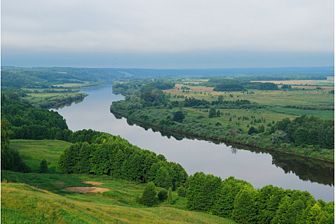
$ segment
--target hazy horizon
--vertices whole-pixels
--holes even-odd
[[[307,0],[303,1],[281,0],[224,1],[216,0],[206,2],[201,0],[167,1],[158,0],[124,1],[116,1],[100,0],[96,1],[64,0],[32,0],[27,4],[20,4],[20,0],[4,0],[2,4],[2,56],[1,61],[3,65],[24,66],[102,67],[161,68],[212,68],[235,67],[279,67],[334,66],[334,4],[333,0],[317,1]]]

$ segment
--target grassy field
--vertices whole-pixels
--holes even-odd
[[[67,104],[85,97],[85,94],[77,92],[64,92],[58,91],[60,92],[48,92],[28,93],[27,96],[23,98],[28,101],[33,105],[39,107],[46,107],[43,105],[50,104],[51,106],[55,105],[58,105]]]
[[[166,202],[151,208],[146,207],[137,202],[146,185],[118,179],[114,179],[109,176],[75,175],[56,173],[49,173],[45,174],[37,173],[20,173],[9,171],[2,171],[2,209],[2,223],[9,223],[125,223],[234,223],[233,221],[208,214],[200,212],[192,212],[186,210],[186,199],[173,192],[173,203],[169,204]],[[60,154],[70,143],[54,140],[11,140],[11,147],[17,149],[22,156],[24,161],[35,171],[38,167],[40,159],[46,158],[49,162],[49,167],[55,167]],[[107,189],[108,191],[101,193],[89,193],[71,192],[66,188],[71,187],[94,187],[93,183],[99,184],[99,188]]]
[[[56,140],[12,140],[10,143],[10,148],[16,149],[20,154],[27,165],[31,168],[33,172],[38,172],[40,161],[44,159],[48,162],[49,172],[55,172],[57,167],[57,162],[61,153],[68,147],[72,144],[64,141]]]
[[[218,96],[223,96],[224,100],[248,100],[251,102],[256,103],[266,108],[267,109],[262,111],[268,113],[273,113],[273,117],[278,117],[279,114],[285,117],[291,118],[295,116],[306,115],[313,115],[325,119],[333,120],[334,96],[328,90],[320,89],[306,89],[304,90],[300,89],[288,91],[282,90],[254,90],[246,92],[222,92],[214,91],[212,87],[200,86],[193,86],[182,83],[176,84],[175,88],[170,90],[165,90],[165,93],[169,94],[178,101],[185,97],[192,97],[209,101],[216,100]],[[188,90],[183,89],[182,86],[188,87]],[[289,80],[293,82],[297,80]]]

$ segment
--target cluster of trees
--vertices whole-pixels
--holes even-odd
[[[214,86],[214,90],[217,91],[225,91],[229,92],[236,91],[245,91],[249,89],[266,90],[278,90],[278,86],[276,84],[272,83],[253,82],[246,80],[238,79],[216,78],[214,79],[210,79],[207,84],[207,85],[212,86]]]
[[[66,139],[70,132],[65,121],[61,115],[56,112],[43,109],[36,108],[27,102],[21,99],[21,95],[13,91],[3,91],[1,95],[2,118],[8,122],[9,132],[10,138],[23,139]]]
[[[142,195],[139,199],[139,202],[145,205],[150,207],[163,201],[168,200],[168,203],[172,203],[172,189],[170,188],[167,190],[163,188],[158,191],[154,183],[153,182],[149,182],[145,188]]]
[[[166,161],[164,157],[147,150],[143,150],[129,143],[120,137],[112,136],[108,134],[96,132],[89,130],[82,130],[77,139],[80,140],[86,139],[88,141],[80,141],[74,144],[65,151],[60,158],[59,165],[60,169],[66,173],[82,173],[102,175],[103,174],[112,176],[118,178],[144,183],[151,181],[160,187],[175,189],[186,181],[187,177],[187,174],[183,167],[176,163]],[[71,139],[75,142],[75,138]],[[88,134],[85,136],[85,131]]]
[[[321,200],[316,201],[309,193],[295,190],[287,190],[269,185],[258,190],[253,188],[249,183],[231,177],[222,181],[219,177],[202,173],[197,173],[187,179],[186,188],[187,207],[192,210],[206,211],[219,216],[233,219],[238,223],[244,224],[251,223],[267,223],[271,224],[282,223],[288,224],[305,223],[333,223],[333,217],[334,203],[326,203]]]
[[[285,141],[292,142],[298,145],[315,145],[319,146],[323,148],[334,149],[334,125],[333,121],[329,120],[324,120],[311,116],[302,116],[294,119],[292,121],[288,119],[284,119],[281,121],[277,122],[273,128],[272,132],[282,131],[284,135],[282,138]]]
[[[183,106],[187,107],[202,108],[207,108],[212,105],[213,106],[223,108],[228,108],[226,107],[232,108],[230,107],[238,108],[246,106],[248,107],[256,105],[254,102],[254,104],[252,103],[248,100],[239,100],[241,99],[235,100],[224,100],[222,96],[219,96],[217,100],[211,101],[212,102],[202,99],[197,99],[193,97],[188,98],[188,97],[184,99]]]
[[[166,105],[167,101],[166,97],[162,91],[162,90],[159,89],[149,84],[144,86],[143,86],[140,91],[140,99],[142,100],[142,104],[146,106],[155,106]]]

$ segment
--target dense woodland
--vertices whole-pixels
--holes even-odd
[[[22,99],[22,93],[14,91],[3,91],[1,96],[2,102],[2,119],[8,122],[9,130],[8,130],[10,138],[21,139],[61,139],[66,140],[70,132],[67,127],[65,120],[56,112],[43,109],[36,108],[31,105],[27,102]]]

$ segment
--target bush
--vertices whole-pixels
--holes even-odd
[[[140,202],[145,205],[150,207],[157,203],[157,194],[155,184],[153,182],[149,182],[145,188],[143,192],[141,199],[140,197]]]
[[[40,162],[39,172],[42,173],[47,173],[48,171],[48,167],[47,162],[45,159]]]
[[[182,186],[180,186],[177,190],[178,196],[183,197],[187,196],[186,195],[186,188]]]
[[[162,202],[163,201],[165,201],[168,197],[168,191],[166,189],[162,189],[158,192],[158,196],[157,194],[158,198],[158,200]]]

